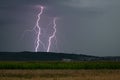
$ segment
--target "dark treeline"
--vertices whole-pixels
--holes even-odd
[[[94,56],[79,54],[70,54],[60,53],[56,53],[48,52],[50,53],[44,52],[30,52],[24,51],[26,52],[0,52],[0,61],[120,61],[120,57],[102,57]]]

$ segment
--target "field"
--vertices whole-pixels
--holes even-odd
[[[49,62],[50,61],[44,62],[45,61],[40,62],[36,61],[37,62],[27,62],[11,61],[3,61],[5,62],[0,62],[0,80],[119,80],[120,78],[120,62],[88,62],[51,62],[53,61]]]
[[[54,62],[50,61],[52,62],[19,62],[15,61],[17,62],[13,61],[14,62],[10,61],[12,62],[7,62],[3,61],[5,62],[0,62],[0,69],[120,69],[120,62],[98,62],[100,61],[96,62],[58,62],[52,61]]]
[[[120,78],[120,70],[0,70],[0,80],[119,80]]]

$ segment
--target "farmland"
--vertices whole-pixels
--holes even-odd
[[[18,61],[9,61],[11,62],[6,61],[2,61],[1,63],[0,61],[0,69],[120,69],[120,62],[104,62],[100,61],[92,62],[70,62],[56,61],[40,61],[42,62],[36,61],[32,62]]]
[[[119,80],[120,78],[120,70],[109,70],[105,69],[107,70],[0,70],[0,80]]]
[[[81,62],[72,62],[54,61],[1,61],[0,64],[0,80],[119,80],[120,78],[120,62],[111,62],[99,61],[87,62],[89,61]]]
[[[9,54],[11,53],[2,54],[1,52],[0,65],[0,80],[119,80],[120,78],[120,63],[119,58],[105,58],[90,56],[81,55],[65,54],[44,54],[40,53],[36,54],[30,53],[32,54],[26,53],[22,53],[20,54],[14,53]],[[71,59],[71,61],[65,61],[61,59]]]

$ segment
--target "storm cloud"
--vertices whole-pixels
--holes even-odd
[[[0,43],[0,51],[34,51],[34,47],[33,45],[34,39],[34,35],[31,33],[26,34],[26,37],[21,40],[21,36],[25,29],[30,29],[35,25],[36,17],[36,16],[38,12],[38,8],[35,6],[42,5],[46,7],[44,14],[45,17],[58,17],[59,19],[57,22],[57,35],[56,33],[57,41],[57,47],[58,47],[57,51],[54,50],[54,45],[51,51],[59,52],[73,53],[84,54],[94,55],[105,56],[109,56],[113,55],[116,56],[120,55],[120,35],[119,37],[120,31],[120,8],[120,0],[9,0],[11,1],[5,0],[0,0],[0,38],[1,36]]]

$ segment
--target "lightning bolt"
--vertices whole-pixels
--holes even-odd
[[[40,43],[44,46],[43,42],[40,40],[41,30],[41,29],[39,25],[39,21],[41,20],[41,16],[43,13],[44,7],[43,6],[39,7],[41,8],[41,10],[39,14],[37,15],[38,19],[37,18],[36,26],[33,28],[38,30],[35,31],[37,31],[36,34],[37,32],[37,37],[36,41],[35,52],[38,52],[38,50]]]
[[[57,26],[56,23],[57,18],[53,18],[52,22],[54,31],[52,32],[51,36],[48,37],[48,45],[45,45],[41,40],[41,33],[42,35],[41,30],[42,30],[40,24],[39,23],[41,20],[41,16],[43,15],[44,7],[42,6],[40,6],[40,11],[37,15],[37,18],[35,26],[30,30],[26,30],[23,35],[24,38],[24,34],[27,32],[30,32],[34,31],[36,35],[35,42],[35,52],[38,52],[40,46],[42,45],[42,47],[43,47],[45,51],[49,52],[51,47],[52,39],[54,38],[56,41],[57,43],[56,36],[56,31],[57,33],[56,26]]]
[[[53,27],[54,31],[52,35],[50,36],[48,41],[49,43],[48,42],[47,52],[51,51],[50,50],[52,40],[51,42],[51,40],[55,37],[56,31],[56,18],[53,19],[53,24],[54,26]]]

